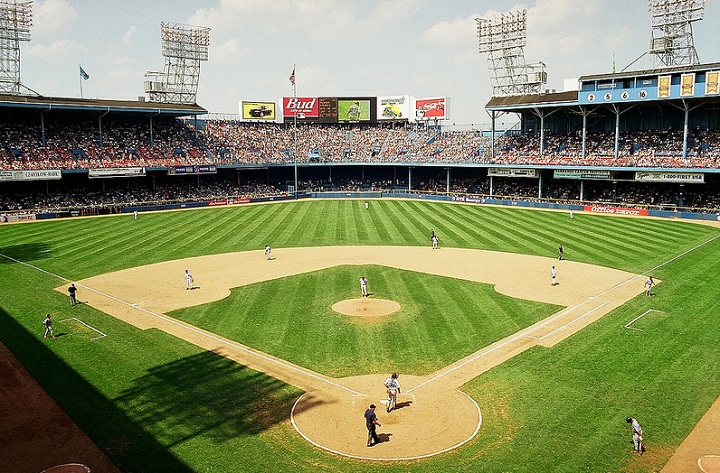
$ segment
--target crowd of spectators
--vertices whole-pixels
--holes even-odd
[[[255,179],[239,182],[231,176],[209,175],[198,180],[169,178],[160,180],[138,179],[109,179],[100,189],[79,185],[61,185],[49,192],[38,185],[34,190],[8,192],[0,187],[0,212],[13,212],[39,209],[43,212],[91,207],[120,207],[182,202],[206,201],[231,198],[254,198],[268,196],[287,195],[287,188],[281,183]],[[664,209],[680,209],[716,213],[720,208],[720,183],[689,186],[603,181],[586,182],[581,196],[579,181],[565,180],[551,180],[540,189],[536,179],[493,177],[465,176],[451,179],[449,189],[453,196],[495,197],[503,199],[551,202],[565,204],[593,204],[598,203]],[[335,177],[331,182],[317,179],[299,180],[299,191],[304,192],[408,192],[408,181],[387,179],[364,180],[348,177]],[[447,194],[448,184],[440,172],[437,176],[430,176],[412,186],[412,192],[428,194]]]
[[[0,119],[0,170],[77,169],[123,167],[163,168],[184,165],[250,165],[283,164],[300,163],[429,163],[576,166],[649,167],[660,168],[716,168],[720,166],[720,130],[690,129],[685,151],[682,130],[620,132],[616,153],[615,132],[587,133],[583,152],[581,132],[558,134],[544,132],[542,151],[539,133],[506,133],[492,141],[488,134],[477,130],[450,131],[424,124],[399,123],[374,125],[360,124],[300,124],[296,127],[289,124],[244,122],[231,120],[199,120],[196,130],[191,122],[157,118],[151,128],[148,123],[129,120],[107,119],[100,128],[97,122],[87,120],[51,121],[42,127],[32,119]]]
[[[503,164],[574,166],[607,166],[630,167],[681,168],[717,168],[720,164],[720,130],[706,130],[694,128],[689,130],[686,151],[683,150],[683,130],[651,130],[620,132],[617,141],[617,157],[615,150],[615,132],[599,132],[586,134],[585,153],[583,157],[581,132],[557,134],[547,132],[543,134],[543,145],[541,154],[540,133],[520,134],[508,134],[496,141],[493,159],[488,158],[486,163]]]

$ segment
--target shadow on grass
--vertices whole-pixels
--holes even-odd
[[[193,470],[171,454],[166,446],[162,445],[135,420],[129,417],[110,400],[106,398],[39,340],[33,336],[4,310],[0,308],[0,339],[43,387],[89,436],[121,471],[146,472],[191,473]]]
[[[113,401],[121,407],[147,431],[152,432],[168,446],[173,446],[198,436],[220,443],[242,436],[255,435],[282,421],[288,420],[291,407],[301,392],[294,387],[211,352],[204,352],[153,368],[144,376],[135,380],[135,386]]]
[[[52,249],[50,245],[46,243],[31,243],[27,244],[23,244],[3,247],[0,247],[0,254],[23,262],[32,261],[50,257],[52,256]],[[16,263],[12,260],[4,257],[0,257],[0,264],[5,264]]]

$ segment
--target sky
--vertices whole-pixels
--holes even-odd
[[[277,101],[294,93],[289,78],[295,66],[297,97],[409,95],[418,98],[449,97],[448,125],[489,127],[490,120],[484,108],[493,94],[486,54],[479,53],[475,18],[495,18],[502,13],[527,9],[527,43],[524,50],[527,63],[544,62],[548,76],[547,89],[563,90],[565,80],[591,74],[612,72],[613,61],[618,72],[646,53],[651,39],[651,18],[646,0],[538,0],[522,2],[499,0],[126,0],[34,0],[31,41],[21,43],[21,83],[47,97],[80,97],[91,98],[134,100],[143,95],[144,74],[148,71],[162,71],[164,64],[160,39],[160,22],[211,27],[209,61],[201,63],[197,103],[213,114],[239,114],[238,101]],[[701,63],[720,62],[716,33],[720,28],[720,0],[706,0],[704,19],[693,24],[695,44]],[[638,70],[654,65],[646,55],[627,70]],[[91,77],[80,83],[79,64]],[[512,116],[498,120],[500,126],[512,126]]]

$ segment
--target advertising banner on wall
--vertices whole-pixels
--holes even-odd
[[[253,120],[274,121],[276,117],[276,104],[273,102],[259,102],[241,101],[240,106],[240,114],[243,120]]]
[[[146,172],[144,167],[123,167],[119,168],[92,168],[88,170],[88,178],[103,178],[126,177],[146,176]]]
[[[435,98],[428,98],[416,99],[415,106],[415,115],[417,120],[447,119],[447,97],[437,97]]]
[[[605,214],[623,215],[644,216],[648,215],[648,209],[641,209],[622,207],[605,206],[601,205],[592,206],[586,205],[584,207],[584,211],[587,212]]]
[[[409,119],[410,115],[410,102],[411,100],[409,95],[401,95],[397,96],[381,96],[377,98],[377,117],[378,121],[387,120],[392,120]]]
[[[653,172],[643,171],[635,173],[635,181],[650,182],[661,182],[684,183],[704,183],[704,173],[692,173],[670,172]]]
[[[312,118],[319,118],[319,99],[316,97],[283,97],[283,117]]]
[[[611,177],[611,172],[604,170],[553,170],[553,178],[560,179],[592,179],[609,180]]]
[[[23,171],[0,171],[0,181],[24,181],[47,180],[57,180],[61,179],[61,170],[25,170]]]
[[[516,177],[535,178],[538,177],[536,169],[512,168],[488,168],[488,176],[497,177]]]

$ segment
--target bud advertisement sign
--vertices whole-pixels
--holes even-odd
[[[320,115],[318,114],[319,106],[319,101],[317,97],[283,97],[283,117],[292,117],[297,116],[297,118],[316,118]]]
[[[434,98],[416,99],[415,108],[416,120],[441,119],[446,119],[447,101],[446,97]]]
[[[399,96],[381,96],[377,98],[377,117],[378,121],[389,120],[395,120],[408,119],[410,115],[410,99],[409,95],[401,95]]]
[[[241,101],[240,114],[243,120],[261,120],[274,121],[276,117],[276,104],[273,102],[255,102]]]

